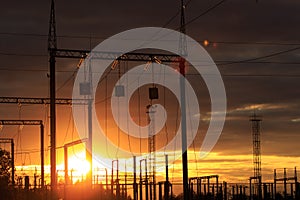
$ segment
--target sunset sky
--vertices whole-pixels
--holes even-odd
[[[189,0],[186,9],[187,35],[202,44],[205,39],[210,42],[205,48],[216,63],[224,81],[227,98],[227,114],[224,128],[220,138],[211,153],[204,159],[199,159],[199,149],[209,122],[210,112],[210,102],[206,86],[202,79],[189,67],[186,76],[196,92],[201,110],[199,130],[195,140],[189,149],[190,176],[197,176],[213,174],[219,174],[222,180],[245,182],[253,174],[251,125],[248,118],[254,111],[263,118],[261,133],[262,171],[264,180],[271,180],[274,168],[292,168],[300,164],[299,132],[300,128],[300,37],[300,2],[292,0],[256,0],[228,0],[206,14],[196,19],[202,13],[220,1],[214,0]],[[50,1],[30,0],[28,1],[7,1],[3,3],[0,15],[0,96],[37,97],[49,97],[49,90],[47,40],[50,6]],[[141,27],[164,27],[177,30],[180,22],[179,9],[180,1],[169,0],[161,1],[119,1],[115,0],[105,1],[66,1],[56,1],[56,23],[59,48],[90,50],[106,38],[129,29]],[[16,146],[16,162],[18,166],[39,165],[39,127],[13,127],[3,126],[0,133],[0,138],[14,138]],[[0,109],[0,119],[38,119],[44,121],[46,129],[46,164],[49,165],[49,105],[11,105],[1,104]],[[57,59],[57,97],[70,98],[79,60],[75,59]],[[73,120],[71,106],[57,106],[57,146],[60,147],[79,138]],[[157,103],[165,104],[167,110],[171,116],[167,124],[169,137],[174,137],[178,115],[178,103],[171,92],[159,86],[159,99]],[[148,98],[148,86],[140,87],[140,93],[134,93],[130,107],[134,120],[142,125],[147,125],[146,107],[149,103]],[[96,104],[99,121],[104,125],[105,91],[112,91],[119,71],[113,71],[107,78],[109,83],[101,82],[98,86]],[[108,138],[121,147],[128,145],[127,136],[121,132],[120,141],[114,133],[118,131],[109,113],[108,115]],[[176,181],[181,175],[180,162],[176,162],[170,169],[170,176]],[[147,150],[146,142],[132,139],[133,151],[142,152]],[[158,136],[158,145],[163,145],[167,141],[165,128]],[[84,146],[70,150],[70,153],[81,158]],[[63,149],[58,149],[57,160],[59,165],[63,165]],[[126,64],[122,63],[121,73],[126,70]],[[8,145],[0,144],[0,146],[9,149]],[[131,63],[127,67],[133,67],[137,63]],[[173,65],[174,69],[179,66]],[[136,106],[139,101],[140,107]]]

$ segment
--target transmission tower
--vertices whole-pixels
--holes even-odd
[[[250,121],[252,126],[252,130],[253,148],[253,157],[254,173],[254,177],[252,177],[254,180],[257,186],[257,190],[258,198],[262,197],[261,196],[261,156],[260,137],[260,125],[262,120],[260,116],[255,115],[257,114],[252,114],[254,115],[250,116]]]

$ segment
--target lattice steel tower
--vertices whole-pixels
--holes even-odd
[[[257,180],[261,179],[261,156],[260,137],[260,124],[262,120],[261,117],[260,117],[255,114],[253,114],[250,118],[251,123],[252,127],[252,131],[253,147],[253,156],[254,172],[254,176],[256,179]]]

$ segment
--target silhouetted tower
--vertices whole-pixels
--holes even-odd
[[[179,68],[180,74],[182,75],[180,78],[180,93],[181,99],[180,97],[181,107],[181,123],[182,145],[182,160],[183,182],[183,188],[184,200],[188,200],[189,198],[188,174],[188,162],[187,149],[188,149],[187,145],[186,124],[186,109],[185,100],[186,96],[185,91],[185,61],[184,56],[187,56],[187,47],[186,38],[185,33],[186,35],[185,16],[185,7],[184,0],[181,0],[181,8],[180,29],[181,34],[180,37],[179,50],[181,58],[180,57]]]
[[[258,116],[255,114],[253,114],[250,118],[251,123],[252,127],[252,131],[253,147],[253,155],[254,173],[254,177],[253,177],[255,182],[254,182],[257,187],[257,194],[259,199],[261,199],[261,156],[260,137],[260,125],[262,120],[260,116]]]
[[[261,117],[260,117],[255,114],[251,116],[250,119],[252,126],[252,130],[253,148],[253,155],[254,173],[254,177],[261,177],[261,156],[260,137],[260,124],[262,120]]]
[[[50,162],[51,168],[50,172],[51,178],[51,185],[52,189],[54,189],[56,185],[56,107],[55,102],[56,98],[55,75],[55,68],[57,44],[56,32],[55,15],[55,9],[54,0],[52,0],[51,3],[50,20],[49,24],[48,45],[49,58],[50,68]]]

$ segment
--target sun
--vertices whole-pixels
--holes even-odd
[[[90,163],[86,160],[85,156],[85,152],[77,152],[76,154],[69,157],[68,160],[68,170],[72,172],[74,176],[86,176],[87,174],[90,170]]]

